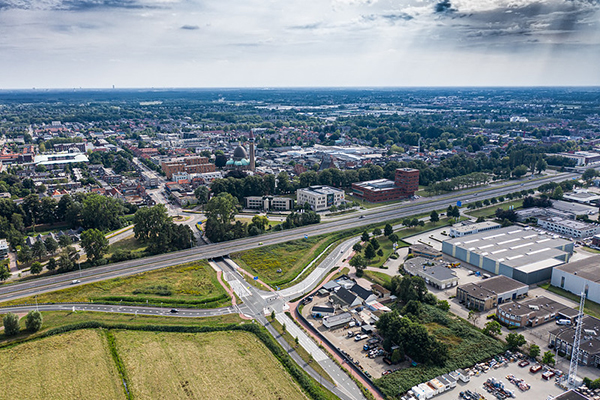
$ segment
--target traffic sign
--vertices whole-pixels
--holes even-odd
[[[462,206],[462,202],[461,201],[457,201],[457,206],[460,207]]]
[[[254,276],[253,278],[256,282],[258,280],[258,276]]]

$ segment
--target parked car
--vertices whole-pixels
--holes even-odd
[[[518,363],[519,367],[525,367],[529,365],[530,363],[529,361],[525,360],[522,361]]]
[[[548,370],[542,374],[542,378],[545,380],[549,380],[555,376],[555,373],[552,371]]]
[[[180,312],[176,309],[171,309],[170,312],[173,313],[177,313]]]
[[[543,367],[539,364],[536,364],[530,367],[530,371],[531,373],[535,373],[539,372],[542,368]]]

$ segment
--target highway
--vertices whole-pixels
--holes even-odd
[[[441,196],[420,199],[365,211],[358,217],[352,214],[334,221],[282,231],[220,243],[214,243],[176,252],[117,263],[99,267],[20,282],[0,285],[0,301],[6,301],[71,287],[73,279],[81,280],[81,283],[91,283],[117,277],[122,277],[202,259],[213,259],[236,252],[254,248],[261,243],[265,246],[316,235],[329,234],[344,230],[429,212],[434,209],[444,209],[460,200],[464,203],[494,197],[514,191],[535,188],[544,183],[569,179],[580,176],[574,173],[566,173],[540,179],[528,181],[518,181],[511,185],[505,185],[500,187],[476,188]]]

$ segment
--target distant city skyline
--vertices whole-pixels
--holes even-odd
[[[62,88],[215,87],[324,87],[495,86],[573,86],[600,85],[600,0],[291,0],[287,1],[241,0],[204,1],[200,0],[0,0],[0,89]]]

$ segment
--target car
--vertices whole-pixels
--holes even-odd
[[[358,217],[360,218],[358,219],[363,219],[364,217],[364,215],[362,215]]]
[[[535,373],[539,372],[542,368],[543,367],[539,364],[536,364],[530,367],[530,371],[531,373]]]
[[[519,362],[518,366],[521,367],[525,367],[529,365],[530,363],[530,362],[526,360],[522,360],[524,361]]]
[[[542,378],[545,380],[549,380],[555,376],[555,373],[552,371],[548,370],[542,374]]]
[[[180,312],[176,309],[171,309],[170,312],[173,313],[177,313]]]
[[[258,245],[263,245],[263,242],[259,242]]]
[[[75,279],[77,280],[74,280],[70,283],[73,284],[77,284],[81,282],[82,281]]]

